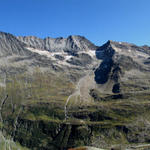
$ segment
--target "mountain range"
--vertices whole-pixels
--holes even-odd
[[[1,115],[3,119],[1,119],[2,130],[6,136],[10,136],[14,142],[18,142],[22,145],[30,149],[41,149],[45,150],[54,149],[66,149],[81,146],[91,146],[108,149],[113,146],[120,144],[120,146],[130,147],[130,145],[144,144],[150,141],[149,111],[150,105],[150,47],[146,45],[142,46],[138,46],[134,44],[124,42],[108,41],[101,46],[95,45],[83,36],[76,35],[65,38],[61,37],[57,38],[52,38],[48,37],[43,39],[33,36],[15,36],[8,33],[0,32],[0,88],[2,103],[4,95],[8,94],[8,97],[4,105],[1,105]]]

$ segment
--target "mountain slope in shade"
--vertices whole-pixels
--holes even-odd
[[[140,85],[135,85],[140,88],[145,88],[145,89],[149,88],[148,84],[150,83],[143,79],[147,79],[150,78],[148,71],[149,72],[150,71],[150,67],[146,61],[148,62],[149,56],[150,56],[150,52],[147,48],[141,47],[139,47],[133,44],[124,43],[122,42],[118,42],[108,41],[107,43],[100,47],[96,50],[96,55],[98,59],[102,60],[102,62],[95,72],[95,80],[97,84],[101,85],[102,90],[106,91],[107,92],[109,91],[115,93],[120,93],[122,88],[125,93],[124,88],[124,84],[135,81],[135,84],[137,84],[136,80],[140,81]]]

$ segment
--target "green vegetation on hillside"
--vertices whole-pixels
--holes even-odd
[[[147,91],[144,91],[135,95],[135,93],[123,93],[122,95],[116,94],[104,94],[96,89],[89,90],[92,101],[84,105],[73,103],[74,101],[69,102],[68,117],[69,118],[65,119],[65,113],[64,109],[65,103],[69,95],[75,91],[75,84],[69,81],[65,76],[61,75],[56,76],[51,73],[43,73],[37,68],[33,74],[34,75],[24,74],[11,76],[7,76],[6,87],[0,87],[0,97],[1,101],[9,94],[1,110],[2,119],[0,123],[1,132],[6,138],[11,139],[13,142],[8,142],[11,140],[7,140],[8,146],[12,143],[12,146],[23,146],[33,150],[44,149],[44,150],[72,148],[80,146],[92,146],[104,148],[107,148],[113,145],[120,144],[124,145],[140,143],[148,143],[150,139],[150,130],[149,125],[150,119],[149,115],[150,111],[150,97]],[[21,144],[19,145],[13,143],[15,142]],[[2,146],[5,142],[3,141],[1,145]]]

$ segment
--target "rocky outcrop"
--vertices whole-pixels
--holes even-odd
[[[97,48],[94,44],[89,41],[84,37],[80,36],[70,36],[67,38],[59,37],[61,38],[52,38],[48,37],[44,39],[41,39],[33,36],[21,37],[21,36],[16,38],[20,39],[19,40],[23,42],[29,46],[33,47],[38,49],[45,50],[52,52],[67,51],[65,52],[69,51],[67,52],[73,51],[71,52],[90,50],[95,50]]]
[[[16,37],[8,33],[0,32],[0,55],[1,57],[5,56],[3,57],[10,55],[22,55],[20,56],[25,55],[26,55],[30,52],[26,49],[25,50],[26,44],[23,44],[25,43],[19,41]]]
[[[147,65],[149,61],[149,54],[148,47],[139,47],[133,44],[131,44],[120,42],[108,41],[107,43],[100,47],[96,50],[96,55],[97,59],[103,60],[99,67],[95,70],[95,80],[97,84],[101,85],[106,84],[108,88],[107,87],[106,91],[112,91],[112,93],[119,93],[121,92],[121,88],[120,87],[122,82],[126,77],[126,80],[130,80],[129,77],[130,76],[126,76],[126,72],[129,72],[133,70],[139,70],[137,71],[142,72],[145,74],[146,71],[150,71],[150,69]],[[139,78],[139,74],[138,73],[136,78]],[[133,75],[132,73],[131,76]]]

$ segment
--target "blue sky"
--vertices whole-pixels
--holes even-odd
[[[11,33],[15,35],[34,35],[43,38],[48,36],[53,37],[66,37],[69,35],[82,35],[86,37],[94,43],[100,45],[104,43],[108,40],[123,41],[137,44],[138,45],[143,45],[145,44],[150,45],[150,0],[0,0],[0,30],[2,31]]]

